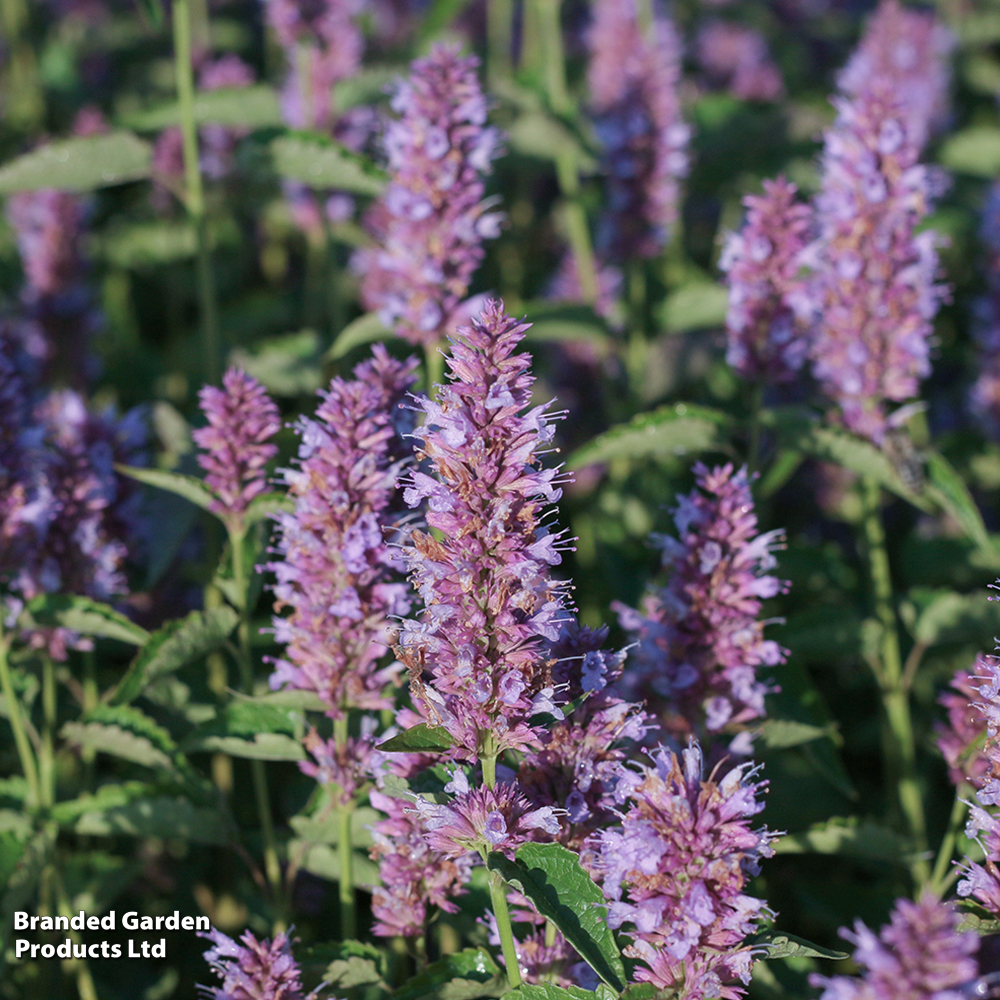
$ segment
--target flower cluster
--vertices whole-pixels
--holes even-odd
[[[641,613],[618,604],[622,626],[639,640],[635,669],[628,674],[629,691],[635,687],[667,701],[666,726],[675,732],[703,734],[740,726],[765,714],[764,698],[770,687],[756,675],[758,668],[783,663],[786,653],[777,642],[763,638],[764,623],[758,620],[763,600],[782,592],[788,585],[768,573],[777,564],[772,552],[783,536],[780,530],[759,534],[747,469],[735,471],[730,464],[710,470],[699,463],[695,468],[697,488],[680,499],[673,515],[679,538],[662,538],[664,566],[672,573],[666,588],[648,595]]]
[[[942,123],[947,111],[950,76],[949,59],[955,41],[950,32],[939,23],[932,12],[905,7],[897,0],[881,0],[860,44],[838,78],[839,91],[856,100],[878,79],[886,83],[900,103],[904,127],[909,140],[918,150],[923,148],[931,132]]]
[[[860,921],[856,922],[853,933],[844,929],[840,933],[855,945],[854,961],[865,970],[861,978],[812,976],[811,984],[825,988],[819,1000],[958,1000],[963,994],[957,989],[977,975],[977,963],[973,956],[978,946],[978,935],[973,931],[958,931],[960,915],[953,906],[927,895],[918,902],[899,899],[887,924],[877,936]]]
[[[384,194],[372,207],[366,221],[378,247],[358,254],[355,264],[362,277],[362,299],[367,308],[378,311],[385,324],[413,343],[433,344],[453,332],[470,308],[462,308],[474,273],[484,257],[483,241],[498,236],[502,215],[489,210],[490,202],[484,199],[484,181],[499,148],[499,133],[486,125],[488,105],[477,76],[478,58],[460,56],[454,48],[437,45],[428,57],[414,61],[409,79],[398,85],[391,104],[399,117],[388,124],[384,142],[391,180]]]
[[[193,432],[192,437],[202,451],[197,460],[206,473],[205,482],[217,495],[212,509],[226,519],[239,524],[253,499],[267,489],[266,466],[277,453],[277,446],[270,441],[280,430],[280,416],[276,405],[259,382],[239,369],[231,368],[224,375],[222,388],[204,386],[199,392],[200,405],[209,425]]]
[[[541,468],[541,458],[553,436],[552,415],[545,404],[530,409],[530,356],[516,351],[528,326],[507,317],[500,302],[490,301],[479,318],[459,333],[446,360],[452,382],[438,387],[436,399],[419,400],[427,421],[414,433],[421,443],[418,466],[407,478],[404,498],[411,507],[427,504],[426,521],[440,536],[413,529],[402,553],[424,607],[420,617],[402,622],[396,653],[409,670],[414,701],[428,721],[448,728],[457,754],[471,758],[535,744],[540,727],[531,721],[536,714],[556,712],[545,643],[557,640],[562,621],[567,620],[565,584],[552,579],[551,568],[561,562],[562,533],[546,525],[546,505],[559,500],[559,470]]]
[[[951,682],[951,689],[940,696],[939,702],[947,711],[947,725],[937,725],[937,745],[948,766],[950,781],[957,787],[968,782],[976,787],[980,786],[991,767],[990,759],[981,746],[985,736],[985,723],[981,712],[974,704],[978,691],[975,684],[976,676],[961,670],[956,672]],[[980,672],[986,667],[983,663]]]
[[[912,134],[908,109],[887,80],[875,77],[851,99],[837,99],[837,119],[826,135],[822,164],[822,188],[815,202],[818,229],[817,268],[810,291],[816,322],[812,343],[813,372],[828,396],[837,402],[847,428],[880,444],[894,423],[887,405],[910,401],[918,394],[919,380],[930,373],[929,352],[933,318],[947,290],[936,282],[938,237],[932,230],[915,231],[927,213],[936,187],[932,175],[917,162],[920,138]]]
[[[372,734],[374,726],[364,724],[375,721],[367,716],[363,721],[361,737],[348,737],[339,747],[335,739],[324,740],[315,729],[311,730],[303,741],[305,749],[313,757],[313,761],[299,761],[299,767],[302,772],[324,786],[334,786],[337,804],[347,806],[356,801],[359,793],[369,780],[373,745]]]
[[[987,294],[977,303],[975,333],[979,349],[979,374],[970,392],[970,408],[988,435],[995,440],[1000,439],[1000,183],[995,183],[990,190],[983,209],[979,235],[987,253]]]
[[[408,413],[399,406],[413,382],[414,361],[396,362],[379,344],[372,359],[357,366],[353,380],[333,379],[313,418],[302,418],[297,425],[300,441],[298,467],[281,472],[295,509],[277,514],[279,558],[267,566],[275,575],[276,610],[291,608],[291,615],[274,618],[276,640],[286,647],[271,679],[272,689],[283,685],[316,692],[334,716],[351,707],[374,709],[388,706],[382,693],[395,671],[378,665],[388,647],[387,618],[407,613],[409,606],[406,585],[394,579],[398,561],[383,532],[392,524],[388,514],[402,458],[401,436],[409,427]]]
[[[648,763],[619,784],[619,800],[629,802],[619,829],[606,830],[592,838],[593,866],[603,878],[603,890],[611,903],[607,919],[612,929],[632,924],[626,953],[644,962],[635,975],[663,989],[677,990],[678,1000],[740,997],[744,990],[725,984],[736,978],[748,983],[754,952],[745,939],[757,929],[757,920],[768,911],[763,901],[744,894],[748,876],[756,873],[759,859],[773,854],[767,829],[752,830],[749,823],[764,807],[758,796],[767,783],[752,781],[757,771],[748,763],[731,769],[719,780],[716,772],[705,779],[701,749],[694,743],[678,755],[661,746]]]
[[[728,234],[719,265],[726,274],[729,294],[726,327],[728,340],[727,362],[743,377],[772,383],[790,381],[802,367],[808,353],[808,328],[802,317],[805,280],[800,274],[804,252],[811,238],[811,213],[808,206],[796,201],[797,186],[783,178],[765,182],[763,195],[745,197],[743,202],[749,212],[741,232]]]
[[[310,1000],[316,994],[304,995],[301,980],[301,971],[292,953],[288,934],[278,933],[273,940],[259,940],[248,929],[237,942],[216,929],[201,935],[213,943],[203,956],[221,982],[221,986],[199,986],[205,1000]]]
[[[597,249],[606,260],[621,262],[636,257],[654,257],[664,249],[679,212],[679,181],[688,173],[687,147],[691,130],[682,120],[677,89],[681,72],[681,42],[671,22],[657,17],[646,33],[641,28],[636,0],[596,0],[589,36],[590,58],[588,79],[597,133],[603,147],[607,176],[607,209],[598,230]]]
[[[781,73],[770,57],[765,40],[758,31],[736,23],[714,19],[702,27],[697,38],[697,56],[699,64],[711,84],[728,90],[735,96],[743,100],[774,101],[785,95]]]

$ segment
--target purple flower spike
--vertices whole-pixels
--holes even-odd
[[[690,129],[682,120],[677,89],[681,74],[681,42],[671,22],[657,17],[647,35],[641,31],[635,0],[596,0],[589,37],[590,59],[588,78],[598,136],[603,144],[608,188],[608,209],[598,231],[597,248],[605,258],[617,264],[635,257],[654,257],[663,250],[679,212],[679,182],[687,173]]]
[[[728,338],[727,361],[742,377],[773,383],[791,381],[805,362],[808,351],[807,326],[802,317],[806,281],[800,276],[803,253],[811,237],[811,212],[807,205],[796,202],[797,186],[783,178],[764,182],[764,195],[743,198],[748,214],[743,229],[727,237],[719,267],[726,273],[729,297],[726,325]]]
[[[199,464],[206,472],[206,484],[218,495],[212,509],[225,518],[241,519],[251,501],[267,489],[266,465],[277,453],[277,446],[269,442],[281,429],[279,411],[261,384],[238,369],[229,369],[223,377],[223,389],[205,385],[199,392],[201,407],[209,426],[193,431],[192,438],[203,451],[198,457]]]
[[[399,668],[379,669],[379,661],[388,649],[387,619],[409,612],[408,587],[398,579],[398,559],[383,532],[394,522],[388,513],[403,454],[400,436],[409,429],[409,412],[399,406],[414,380],[415,361],[394,361],[379,344],[372,360],[357,366],[354,380],[333,379],[313,419],[302,418],[296,426],[300,436],[299,467],[282,471],[295,510],[278,514],[278,559],[267,566],[275,575],[276,610],[291,608],[289,616],[274,618],[275,638],[286,647],[269,682],[275,690],[283,685],[316,692],[334,716],[351,707],[374,709],[389,707],[383,692]]]
[[[973,931],[959,932],[960,915],[952,905],[927,895],[918,902],[899,899],[888,923],[878,936],[858,920],[852,932],[842,928],[840,935],[855,944],[854,961],[865,970],[862,978],[810,976],[811,984],[825,989],[819,1000],[959,1000],[962,995],[958,988],[977,975],[977,965],[974,955],[978,946],[978,935]]]
[[[946,709],[948,717],[947,725],[937,725],[937,746],[949,767],[949,780],[957,787],[966,782],[978,787],[982,785],[992,766],[990,758],[980,745],[985,736],[985,720],[982,713],[974,704],[977,694],[976,677],[965,671],[957,671],[951,682],[951,689],[939,697],[939,703]],[[982,673],[985,666],[977,664],[980,668],[977,672]]]
[[[956,40],[931,12],[905,7],[896,0],[883,0],[869,21],[862,42],[838,78],[839,90],[855,100],[878,78],[887,82],[902,105],[906,130],[911,142],[921,150],[932,131],[943,123],[948,108],[949,59]]]
[[[477,76],[478,59],[474,56],[461,57],[455,48],[437,45],[428,57],[414,61],[409,79],[398,86],[391,105],[400,118],[389,123],[385,137],[390,183],[381,199],[373,205],[366,220],[379,248],[358,254],[354,265],[362,277],[362,299],[367,309],[377,310],[385,323],[414,344],[434,344],[453,331],[464,318],[461,308],[471,281],[484,256],[483,241],[498,236],[502,217],[483,200],[484,182],[499,148],[498,131],[486,125],[488,105]]]
[[[732,22],[712,19],[699,31],[697,39],[697,57],[703,71],[713,85],[725,88],[741,100],[774,101],[784,96],[784,86],[780,72],[769,55],[766,42],[758,31]]]
[[[481,317],[461,331],[446,359],[452,382],[438,388],[436,400],[420,400],[426,423],[414,434],[421,440],[423,465],[407,477],[404,498],[411,507],[427,506],[426,522],[441,533],[441,539],[414,529],[402,552],[425,608],[418,618],[402,622],[396,653],[409,669],[414,700],[427,720],[446,727],[455,740],[455,753],[467,757],[535,744],[541,727],[531,721],[536,714],[557,714],[545,643],[557,640],[561,624],[568,619],[566,585],[550,576],[568,542],[546,522],[547,507],[561,496],[559,470],[540,466],[553,435],[552,416],[544,405],[528,410],[531,394],[530,355],[516,352],[528,326],[507,316],[499,302],[488,302]]]
[[[812,344],[813,372],[828,396],[837,403],[846,427],[880,445],[894,424],[888,404],[912,401],[919,393],[919,381],[930,373],[930,339],[933,319],[947,289],[937,282],[939,237],[932,231],[914,231],[927,214],[937,184],[927,169],[917,163],[919,137],[910,134],[910,111],[886,80],[879,78],[849,101],[837,99],[838,118],[825,137],[822,188],[815,203],[819,238],[815,253],[818,269],[810,294],[816,323]]]
[[[700,464],[695,467],[697,489],[679,499],[674,515],[678,538],[662,538],[664,565],[673,573],[667,587],[647,597],[641,613],[618,604],[622,626],[640,640],[635,671],[625,673],[631,684],[668,704],[667,727],[678,734],[703,734],[736,728],[765,715],[764,695],[771,689],[757,674],[757,669],[783,663],[787,654],[778,643],[763,638],[764,623],[758,620],[763,601],[787,589],[787,583],[769,574],[777,564],[772,552],[782,541],[781,530],[759,534],[747,469],[736,471],[729,465],[711,470]]]
[[[205,959],[222,982],[222,986],[198,986],[205,1000],[311,1000],[315,993],[305,996],[301,982],[301,971],[292,953],[288,935],[282,933],[275,936],[273,940],[258,940],[249,929],[243,934],[238,942],[214,929],[201,935],[211,941],[212,945],[204,954]]]
[[[987,435],[994,440],[1000,440],[1000,182],[995,182],[990,190],[983,208],[980,229],[980,238],[987,252],[986,269],[987,293],[977,304],[974,330],[979,349],[978,368],[979,374],[970,392],[970,409]]]
[[[763,901],[744,894],[748,876],[757,873],[758,859],[772,856],[771,835],[766,829],[752,830],[749,823],[764,807],[758,799],[767,782],[753,782],[756,771],[749,763],[731,769],[722,777],[702,775],[702,752],[695,742],[679,755],[661,746],[648,763],[618,787],[627,790],[627,808],[619,830],[606,830],[592,838],[593,866],[603,877],[603,890],[611,902],[607,921],[613,929],[630,923],[628,954],[644,962],[635,977],[664,989],[677,990],[678,1000],[740,997],[745,992],[738,986],[724,985],[735,979],[748,983],[755,950],[744,941],[757,930],[758,919],[769,911]]]

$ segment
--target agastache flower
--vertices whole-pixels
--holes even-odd
[[[429,847],[422,823],[410,799],[400,799],[375,789],[370,794],[371,805],[387,815],[372,828],[373,844],[369,854],[378,864],[383,885],[374,887],[372,891],[373,934],[386,937],[399,935],[411,937],[425,934],[430,907],[435,907],[452,914],[458,909],[452,898],[465,892],[465,886],[471,878],[473,855],[465,851],[455,858]]]
[[[274,618],[276,640],[286,647],[269,682],[275,690],[283,685],[316,692],[334,716],[351,707],[370,709],[390,707],[382,693],[397,671],[393,667],[379,669],[379,662],[388,649],[387,619],[409,611],[409,593],[398,575],[398,558],[385,533],[396,520],[389,510],[403,454],[400,436],[409,429],[408,412],[398,407],[414,380],[415,361],[397,362],[378,344],[373,359],[356,367],[353,380],[333,379],[313,418],[303,418],[296,424],[300,439],[298,467],[281,471],[295,510],[277,514],[279,558],[267,566],[275,575],[276,610],[291,608],[291,615]]]
[[[619,829],[606,830],[590,840],[593,868],[602,876],[604,893],[611,902],[607,923],[615,929],[628,925],[632,941],[625,953],[643,962],[635,976],[662,989],[677,990],[678,1000],[742,997],[741,987],[726,984],[735,979],[748,983],[755,950],[745,942],[767,910],[763,901],[744,894],[748,877],[757,873],[758,859],[772,856],[771,833],[765,829],[751,830],[751,819],[764,808],[758,797],[767,784],[753,780],[758,770],[747,763],[733,768],[720,778],[717,769],[705,779],[701,750],[694,742],[679,755],[661,746],[646,764],[619,785],[620,801],[628,803]]]
[[[726,360],[744,378],[774,383],[791,381],[801,368],[808,354],[808,325],[802,320],[805,278],[800,273],[803,263],[803,254],[811,237],[811,213],[809,207],[796,201],[797,186],[783,178],[764,182],[764,195],[744,197],[743,202],[749,212],[741,231],[728,234],[720,262],[720,269],[725,272],[729,294],[726,326],[728,341]]]
[[[846,427],[880,445],[895,422],[889,405],[911,401],[919,394],[919,381],[930,373],[931,324],[947,288],[937,283],[939,238],[931,229],[916,234],[916,226],[925,218],[939,182],[917,161],[920,137],[913,134],[909,110],[888,81],[877,77],[851,99],[836,98],[837,119],[826,135],[822,164],[822,187],[815,204],[819,238],[814,252],[818,269],[810,292],[816,323],[811,346],[814,373],[826,394],[837,403]]]
[[[959,1000],[964,994],[958,989],[977,975],[977,965],[974,955],[978,946],[978,935],[973,931],[958,931],[960,915],[952,904],[943,902],[928,893],[918,902],[901,899],[897,901],[889,922],[877,935],[860,921],[856,921],[853,933],[843,928],[840,935],[855,944],[854,961],[865,970],[861,977],[810,977],[810,984],[824,988],[820,1000]]]
[[[399,84],[391,104],[399,117],[389,123],[384,140],[390,176],[389,187],[368,213],[367,224],[378,246],[357,256],[355,264],[362,277],[362,299],[367,309],[378,311],[384,323],[413,343],[433,344],[454,332],[458,322],[468,318],[469,306],[463,307],[473,275],[484,258],[483,241],[497,237],[502,217],[484,198],[484,178],[492,171],[491,162],[499,150],[499,133],[486,125],[488,105],[477,76],[478,60],[475,56],[461,57],[455,48],[437,45],[428,57],[414,61],[409,79]]]
[[[239,369],[231,368],[223,376],[223,389],[204,385],[199,394],[201,407],[209,426],[193,431],[192,438],[202,450],[197,462],[207,473],[204,481],[217,494],[212,509],[225,518],[240,521],[252,500],[267,489],[266,465],[277,453],[277,446],[270,442],[280,429],[280,415],[276,405],[259,382]]]
[[[986,727],[982,712],[973,705],[978,691],[975,683],[976,677],[966,671],[957,671],[951,682],[951,689],[940,696],[938,701],[947,711],[947,725],[937,725],[937,745],[948,766],[950,782],[957,787],[966,782],[978,787],[982,784],[992,765],[982,746],[986,738]]]
[[[280,932],[271,940],[259,940],[248,929],[237,942],[214,928],[201,936],[211,941],[212,945],[204,954],[205,959],[222,982],[222,986],[198,986],[202,996],[207,1000],[311,1000],[316,996],[315,992],[305,996],[301,982],[301,971],[292,953],[288,935]]]
[[[567,617],[565,585],[550,576],[568,542],[545,521],[548,506],[560,497],[560,470],[540,465],[554,432],[547,404],[530,409],[530,355],[516,352],[528,326],[507,317],[500,302],[488,302],[480,318],[459,333],[446,360],[452,381],[438,388],[436,399],[418,401],[427,419],[415,435],[421,442],[418,465],[405,481],[404,499],[412,508],[427,504],[426,521],[441,537],[413,529],[402,553],[425,609],[417,618],[403,621],[395,650],[409,670],[414,701],[426,719],[449,730],[458,756],[472,757],[535,744],[540,729],[531,719],[539,714],[559,715],[544,643],[555,641]]]
[[[741,100],[775,101],[784,95],[784,87],[780,72],[770,57],[765,40],[757,30],[731,22],[712,19],[700,29],[697,39],[697,58],[702,69],[712,84],[726,89]]]
[[[710,470],[699,463],[695,468],[697,489],[680,498],[673,515],[679,537],[662,539],[664,565],[672,575],[665,588],[648,596],[641,613],[617,604],[623,627],[639,639],[635,672],[625,674],[627,683],[667,701],[667,727],[680,734],[713,732],[738,727],[765,715],[764,697],[770,688],[756,670],[783,663],[787,652],[777,643],[763,638],[764,623],[758,620],[763,601],[786,590],[788,584],[769,574],[777,563],[772,553],[784,537],[779,529],[759,534],[747,469],[735,471],[731,464]]]
[[[971,390],[969,400],[971,410],[988,436],[995,440],[1000,439],[1000,182],[996,182],[990,189],[983,209],[980,228],[980,237],[987,254],[986,267],[987,293],[976,305],[974,330],[978,347],[978,376]]]
[[[954,36],[935,18],[934,12],[905,7],[897,0],[882,0],[869,21],[862,41],[838,78],[838,87],[843,94],[857,100],[876,78],[885,82],[900,102],[908,139],[919,149],[923,148],[932,130],[942,124],[948,108],[949,58],[955,44]]]
[[[302,742],[314,761],[299,761],[299,767],[302,772],[324,786],[335,786],[336,802],[345,806],[352,804],[369,778],[370,761],[374,745],[371,737],[372,727],[366,725],[360,737],[348,737],[339,748],[335,739],[322,739],[316,730],[311,730]]]
[[[636,257],[654,257],[664,249],[679,212],[679,181],[687,174],[690,130],[681,117],[678,89],[681,72],[681,42],[671,22],[656,16],[647,34],[641,30],[636,0],[596,0],[589,34],[590,60],[588,79],[597,133],[604,148],[609,206],[598,228],[597,248],[605,259],[617,263]]]

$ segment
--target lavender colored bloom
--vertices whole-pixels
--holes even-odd
[[[372,931],[377,935],[415,937],[426,933],[429,908],[433,906],[450,913],[458,911],[451,899],[463,893],[471,877],[473,856],[467,852],[452,858],[429,846],[421,821],[411,801],[399,799],[376,790],[370,793],[371,804],[388,816],[374,825],[371,858],[378,863],[383,885],[373,888],[372,911],[376,921]]]
[[[726,325],[728,340],[727,361],[742,377],[774,383],[793,380],[808,354],[807,326],[801,316],[806,281],[800,274],[803,255],[811,235],[811,212],[807,205],[796,202],[797,186],[781,177],[774,181],[764,181],[764,195],[744,197],[743,202],[749,212],[741,232],[728,234],[719,266],[725,272],[729,295]]]
[[[756,675],[759,668],[783,663],[787,653],[778,643],[763,638],[764,623],[758,620],[763,601],[787,589],[787,583],[769,574],[777,564],[772,552],[783,537],[780,530],[759,534],[747,469],[734,471],[732,464],[710,470],[699,463],[695,468],[697,489],[680,498],[673,515],[679,538],[662,538],[664,566],[672,572],[666,588],[648,595],[641,613],[618,604],[622,626],[639,640],[635,671],[625,673],[628,684],[667,701],[667,726],[676,733],[710,733],[741,726],[766,714],[764,698],[770,687]]]
[[[359,793],[369,780],[371,757],[374,745],[371,735],[375,728],[364,724],[375,720],[367,718],[363,722],[363,732],[359,738],[349,737],[342,747],[338,747],[334,739],[323,740],[314,729],[303,739],[304,747],[315,761],[299,761],[299,767],[302,772],[324,786],[336,786],[336,802],[348,806],[355,802]]]
[[[813,372],[828,396],[837,402],[846,427],[880,445],[894,424],[888,404],[908,402],[918,395],[919,381],[930,373],[929,353],[933,319],[947,289],[935,281],[938,272],[937,235],[932,231],[914,232],[927,212],[935,191],[934,177],[917,162],[918,138],[909,133],[910,112],[887,81],[878,78],[851,100],[835,99],[838,117],[826,136],[823,158],[822,188],[815,203],[819,238],[815,253],[818,268],[810,291],[816,323],[812,344]]]
[[[559,821],[552,806],[533,807],[515,784],[499,783],[493,788],[482,787],[470,789],[463,778],[452,781],[462,789],[449,803],[437,805],[418,797],[415,804],[425,831],[427,846],[449,858],[460,858],[471,852],[499,851],[511,857],[519,845],[542,836],[549,840],[559,832]]]
[[[295,510],[277,515],[279,558],[267,567],[275,573],[276,611],[288,606],[292,614],[274,619],[276,640],[286,647],[271,679],[272,689],[283,685],[316,692],[335,716],[350,707],[373,709],[390,707],[382,692],[398,670],[377,666],[388,648],[387,619],[409,612],[409,593],[398,575],[398,560],[383,531],[392,525],[389,509],[402,458],[401,434],[409,429],[408,412],[399,407],[414,378],[415,361],[397,362],[378,344],[372,360],[358,365],[350,382],[336,377],[323,394],[314,418],[303,418],[296,424],[300,439],[298,467],[282,473]]]
[[[193,431],[192,438],[203,451],[198,457],[199,464],[206,472],[205,482],[217,495],[212,509],[221,516],[239,523],[252,500],[267,489],[266,465],[277,453],[277,446],[270,442],[280,429],[280,416],[276,405],[259,382],[238,369],[230,368],[223,377],[223,389],[205,385],[199,393],[201,407],[209,426]]]
[[[780,72],[771,59],[764,38],[758,31],[732,22],[712,19],[700,29],[697,39],[697,59],[703,71],[714,86],[726,89],[741,100],[774,101],[784,96],[784,87]]]
[[[461,57],[455,48],[437,45],[428,57],[414,61],[409,79],[398,85],[391,106],[400,117],[389,123],[384,140],[391,182],[367,215],[367,225],[379,246],[356,256],[355,267],[362,277],[362,300],[366,308],[378,311],[385,324],[413,343],[433,344],[452,332],[466,315],[462,309],[472,278],[484,257],[483,241],[498,236],[502,217],[484,198],[484,180],[499,149],[499,133],[486,125],[488,105],[477,76],[478,59],[474,56]]]
[[[49,296],[67,292],[75,286],[83,269],[81,242],[86,211],[85,202],[77,195],[50,189],[17,193],[8,198],[7,215],[15,233],[25,275],[32,295]]]
[[[301,971],[292,953],[288,934],[279,933],[271,940],[259,940],[247,929],[238,942],[214,929],[200,935],[211,941],[212,945],[204,954],[205,959],[222,982],[222,986],[198,986],[205,1000],[311,1000],[316,994],[304,995],[301,980]]]
[[[607,921],[613,929],[630,923],[628,954],[643,961],[636,978],[677,992],[678,1000],[721,997],[731,1000],[745,993],[739,986],[725,985],[736,978],[747,984],[755,951],[744,942],[756,929],[759,918],[768,912],[764,902],[744,894],[748,876],[757,873],[758,859],[772,856],[770,831],[750,829],[752,818],[764,808],[758,797],[767,784],[752,780],[758,771],[748,763],[731,769],[720,779],[716,771],[704,779],[701,749],[694,743],[679,755],[661,746],[641,769],[619,784],[619,800],[628,804],[619,829],[606,830],[592,838],[593,866],[603,877],[603,890],[611,902]]]
[[[567,543],[546,521],[546,505],[559,500],[560,470],[540,467],[554,432],[546,404],[527,410],[531,394],[530,355],[516,352],[528,325],[512,320],[496,301],[487,303],[481,317],[459,333],[446,360],[452,382],[438,388],[436,400],[419,400],[427,421],[415,434],[422,446],[418,457],[427,461],[407,477],[404,498],[411,507],[427,505],[426,523],[440,532],[441,538],[413,529],[402,553],[425,609],[417,618],[402,622],[396,653],[409,670],[414,701],[426,719],[449,729],[457,755],[476,758],[491,740],[492,752],[534,745],[541,727],[531,721],[539,713],[557,714],[544,644],[556,640],[567,613],[566,585],[550,577]]]
[[[982,784],[992,765],[989,756],[983,751],[981,744],[985,736],[985,722],[981,711],[975,707],[974,702],[978,690],[975,684],[975,676],[965,671],[957,671],[951,682],[951,689],[940,696],[938,701],[947,711],[947,725],[937,725],[937,745],[948,766],[950,780],[957,788],[966,782],[978,787]],[[979,673],[983,670],[985,666],[979,666]],[[980,661],[992,658],[981,657]]]
[[[663,250],[679,212],[679,182],[687,173],[690,129],[682,120],[677,89],[681,73],[681,43],[671,22],[657,17],[647,35],[641,31],[635,0],[596,0],[589,35],[590,61],[588,80],[598,136],[604,148],[608,208],[599,226],[597,246],[604,258],[617,263],[636,257],[654,257]]]
[[[824,989],[820,1000],[961,1000],[960,987],[978,974],[975,957],[979,939],[974,931],[959,932],[960,915],[952,905],[926,894],[919,902],[899,899],[888,923],[877,936],[859,920],[852,931],[841,929],[841,936],[855,944],[854,961],[865,970],[861,978],[811,976],[809,982]]]
[[[220,180],[232,173],[234,155],[237,144],[251,132],[249,128],[207,123],[199,130],[201,170],[209,179]],[[201,90],[207,92],[222,89],[236,89],[249,87],[255,83],[255,71],[236,55],[228,54],[205,63],[199,69],[199,85]]]
[[[596,314],[605,319],[612,327],[619,328],[624,325],[620,305],[623,277],[620,269],[597,261],[597,274],[598,295],[593,307]],[[583,295],[578,270],[576,256],[568,249],[562,257],[557,271],[547,289],[546,298],[558,302],[583,303]]]
[[[919,151],[926,143],[930,132],[942,124],[947,112],[950,76],[949,59],[955,43],[953,36],[936,18],[933,12],[904,7],[898,0],[882,0],[869,21],[860,45],[838,78],[839,90],[850,98],[858,100],[877,78],[889,87],[900,104],[903,123],[908,139]]]
[[[971,390],[969,400],[970,409],[988,436],[995,440],[1000,439],[1000,182],[996,182],[990,189],[983,210],[980,228],[980,238],[987,252],[986,270],[987,293],[976,305],[974,330],[978,347],[978,376]]]

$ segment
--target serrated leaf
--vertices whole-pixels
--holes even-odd
[[[362,315],[351,322],[341,330],[325,356],[326,360],[338,360],[357,347],[393,337],[393,333],[384,325],[378,313],[372,312]]]
[[[951,642],[984,642],[1000,632],[1000,614],[994,604],[981,594],[960,594],[948,591],[937,595],[921,613],[914,624],[913,632],[915,640],[926,647]]]
[[[988,125],[976,125],[953,133],[943,143],[938,156],[939,162],[948,169],[973,176],[993,179],[1000,170],[1000,128]]]
[[[933,450],[925,450],[927,479],[925,492],[942,510],[951,515],[962,528],[968,538],[983,549],[993,547],[978,507],[964,482],[957,472],[941,454]]]
[[[246,699],[237,699],[225,705],[215,719],[199,727],[184,741],[182,748],[187,752],[204,751],[223,752],[237,757],[266,760],[300,760],[306,756],[295,723],[287,710]]]
[[[204,510],[210,510],[215,500],[214,494],[201,480],[189,475],[161,470],[115,465],[117,471],[144,484],[168,491],[184,498]]]
[[[834,960],[842,960],[848,957],[846,953],[816,945],[800,937],[786,932],[764,931],[754,935],[749,942],[755,946],[764,946],[767,950],[767,959],[779,959],[792,957],[819,958]]]
[[[596,1000],[597,994],[593,992],[574,986],[562,987],[546,982],[535,984],[524,984],[504,995],[515,1000]]]
[[[531,899],[541,915],[550,920],[604,982],[619,991],[623,989],[627,980],[619,949],[606,919],[606,902],[603,893],[581,866],[577,855],[561,845],[528,843],[518,849],[513,862],[498,852],[491,852],[486,865],[492,870],[498,871],[509,884],[519,884],[521,891]]]
[[[141,646],[150,639],[150,633],[108,605],[79,595],[59,594],[44,594],[28,602],[27,609],[34,622],[39,625],[64,627],[82,635],[115,639],[133,645]]]
[[[450,748],[453,744],[453,739],[444,727],[431,727],[423,722],[403,731],[376,746],[378,750],[386,752],[442,752]]]
[[[156,679],[177,670],[221,645],[236,627],[239,615],[231,608],[224,606],[204,611],[192,611],[185,618],[169,622],[150,637],[133,661],[124,677],[110,699],[111,704],[124,704],[139,696]]]
[[[804,744],[829,735],[829,730],[825,727],[789,719],[782,719],[772,718],[764,722],[757,731],[760,743],[768,749],[783,749]]]
[[[994,934],[1000,931],[1000,920],[996,919],[991,913],[978,903],[970,898],[962,898],[955,901],[954,905],[962,914],[962,919],[958,928],[960,931],[973,930],[982,935]]]
[[[335,810],[324,816],[295,816],[290,819],[289,824],[300,840],[312,843],[323,843],[332,846],[338,843],[339,835],[339,818]],[[381,813],[370,807],[361,807],[353,810],[351,814],[351,831],[352,843],[357,847],[369,847],[372,842],[371,827],[383,818]]]
[[[151,146],[128,131],[114,131],[97,135],[71,138],[46,144],[7,163],[0,167],[0,195],[51,188],[69,192],[85,192],[148,177],[151,169]]]
[[[193,101],[194,118],[197,124],[212,124],[253,129],[277,127],[283,124],[278,93],[268,84],[256,84],[251,86],[222,88],[197,92]],[[138,131],[158,131],[181,124],[180,106],[176,101],[129,114],[123,118],[123,124]]]
[[[61,734],[71,744],[121,758],[148,767],[174,769],[178,748],[167,731],[135,707],[126,705],[98,705],[81,721],[68,722],[62,727]]]
[[[359,941],[348,940],[340,943],[335,947],[336,957],[327,960],[326,970],[322,978],[339,997],[344,991],[371,986],[377,987],[384,992],[388,992],[379,968],[382,958],[380,951],[373,946]]]
[[[393,1000],[475,1000],[475,998],[500,996],[506,988],[506,977],[489,954],[482,948],[467,948],[432,963],[390,994]]]
[[[858,821],[856,817],[835,817],[802,833],[786,835],[777,840],[774,846],[777,854],[796,854],[811,853],[848,856],[880,863],[890,863],[906,867],[908,863],[907,853],[903,844],[893,831],[869,821]]]
[[[663,303],[661,318],[664,329],[673,334],[722,326],[725,320],[728,301],[728,294],[726,288],[720,284],[705,282],[697,282],[681,287],[669,295]]]
[[[323,136],[306,133],[292,133],[274,139],[269,146],[271,162],[276,173],[285,178],[298,181],[314,189],[332,189],[355,194],[377,196],[385,188],[386,178],[370,161]]]
[[[718,411],[687,404],[675,404],[661,407],[651,412],[638,415],[627,423],[612,428],[572,453],[567,460],[568,469],[578,469],[589,464],[609,461],[615,458],[641,458],[656,455],[685,455],[692,452],[717,450],[723,446],[730,419]]]

